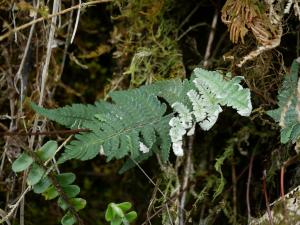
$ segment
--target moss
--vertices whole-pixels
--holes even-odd
[[[174,0],[167,0],[163,1],[157,0],[152,1],[146,0],[131,0],[127,1],[117,1],[118,8],[120,13],[115,15],[114,31],[111,37],[112,41],[116,47],[114,54],[115,59],[119,61],[120,71],[115,71],[116,80],[121,78],[130,80],[130,86],[135,87],[145,83],[150,83],[156,80],[164,79],[172,77],[185,77],[185,72],[182,60],[182,55],[175,37],[176,27],[175,21],[167,17],[167,12],[172,9],[172,5],[176,4]]]

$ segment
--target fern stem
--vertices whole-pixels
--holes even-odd
[[[182,192],[180,199],[180,203],[179,214],[179,225],[183,225],[185,224],[185,220],[184,216],[185,212],[185,208],[187,192],[187,188],[189,183],[189,180],[192,169],[192,162],[191,157],[192,159],[192,154],[194,139],[194,135],[188,137],[188,146],[186,152],[187,152],[186,163],[184,169],[184,175],[182,184],[181,188]]]
[[[265,201],[267,212],[268,217],[270,225],[274,225],[271,211],[269,202],[267,190],[266,183],[266,170],[264,170],[263,173],[263,181],[262,179],[263,192],[265,199]]]

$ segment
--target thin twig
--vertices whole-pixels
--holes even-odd
[[[179,31],[189,20],[199,8],[201,4],[199,3],[198,3],[189,14],[182,22],[177,29]]]
[[[236,224],[237,218],[237,182],[236,171],[234,161],[232,164],[232,178],[233,194],[232,198],[233,204],[233,224]]]
[[[76,19],[74,28],[70,43],[73,43],[73,41],[75,37],[76,32],[78,27],[80,15],[81,9],[81,3],[82,5],[81,0],[79,0],[79,4],[78,4],[79,6]]]
[[[83,2],[80,6],[79,4],[66,9],[54,14],[49,15],[44,17],[41,17],[35,20],[20,26],[7,32],[1,36],[0,37],[0,41],[2,41],[10,36],[11,34],[27,28],[36,23],[42,22],[42,21],[50,19],[59,15],[62,15],[74,10],[78,9],[79,7],[83,8],[84,7],[90,6],[95,4],[111,2],[113,0],[94,0],[96,1],[91,1],[84,3]]]
[[[20,112],[23,113],[23,108],[24,90],[24,81],[23,70],[25,63],[26,62],[28,53],[31,46],[31,42],[33,34],[34,28],[35,28],[35,24],[32,24],[29,34],[25,49],[23,55],[19,68],[16,75],[15,86],[17,81],[20,80],[20,89],[19,93],[20,97]],[[33,18],[33,21],[36,20],[37,16],[37,12],[39,8],[40,1],[38,0],[37,3],[36,7],[36,11]],[[18,90],[17,87],[16,89]]]
[[[204,22],[203,23],[199,23],[192,26],[191,26],[177,38],[176,39],[177,42],[181,40],[186,34],[195,29],[202,26],[208,26],[208,24]],[[0,40],[1,42],[1,37]]]
[[[250,159],[248,173],[247,185],[246,196],[247,211],[248,219],[248,225],[250,222],[251,218],[251,214],[250,197],[250,187],[252,174],[252,170],[254,158],[255,157],[254,154],[252,154]]]
[[[27,192],[30,191],[31,188],[32,187],[28,186],[21,195],[16,203],[11,206],[11,209],[9,213],[4,217],[0,220],[0,224],[7,220],[11,217],[14,212],[18,207],[20,203],[24,198]]]
[[[70,38],[72,28],[73,16],[73,12],[75,11],[71,11],[69,15],[69,22],[67,30],[67,34],[65,42],[64,50],[62,58],[62,60],[59,73],[58,78],[59,80],[60,78],[61,77],[64,70],[64,68],[65,64],[68,51],[68,48],[70,44],[71,36]],[[72,0],[72,5],[74,4],[74,0]]]
[[[0,209],[0,216],[1,218],[5,217],[6,213],[4,210]],[[6,225],[11,225],[10,221],[8,220],[4,221],[8,224]]]
[[[149,219],[150,217],[151,207],[153,211],[154,210],[155,198],[156,198],[157,190],[160,184],[160,180],[158,180],[155,187],[154,188],[151,199],[150,200],[150,204],[149,202],[148,208],[146,214],[146,222],[150,222],[148,223],[151,225],[151,220]]]
[[[212,21],[210,34],[209,35],[208,42],[204,58],[204,61],[203,66],[206,67],[208,66],[208,60],[211,54],[212,43],[213,43],[215,35],[216,27],[218,19],[218,12],[220,11],[216,10]]]
[[[166,203],[165,205],[168,216],[169,220],[171,224],[172,225],[173,225],[172,219],[170,214],[168,204]]]
[[[14,28],[16,28],[16,20],[14,11],[16,7],[16,3],[14,3],[12,9],[13,24]],[[17,43],[17,34],[16,32],[14,36],[15,38],[15,43]]]
[[[184,191],[183,191],[180,200],[179,198],[179,203],[180,205],[178,217],[179,219],[179,225],[185,225],[184,210],[186,202],[187,191],[186,189],[188,186],[189,181],[192,169],[192,155],[193,151],[194,135],[191,136],[188,136],[188,140],[187,155],[186,161],[184,169],[184,174],[181,190],[186,190]]]
[[[285,168],[286,167],[282,166],[280,172],[280,194],[283,201],[285,200],[285,196],[284,185],[284,178]]]
[[[135,159],[131,158],[130,158],[141,171],[146,177],[154,186],[155,188],[156,186],[156,184],[155,183],[145,171],[139,164]],[[166,199],[167,198],[166,196],[158,186],[157,188],[158,192]]]
[[[41,106],[42,106],[42,104],[44,96],[45,87],[48,75],[48,70],[51,56],[52,50],[52,45],[53,43],[56,26],[57,20],[57,16],[53,16],[52,19],[50,26],[49,36],[48,39],[47,48],[46,57],[42,72],[41,79],[41,84],[40,95],[38,105]],[[54,0],[53,5],[52,13],[55,14],[57,14],[58,10],[59,0]]]
[[[271,212],[269,203],[267,190],[266,185],[266,170],[264,170],[263,173],[263,178],[262,183],[264,196],[265,198],[265,202],[267,210],[268,218],[271,225],[274,225]]]

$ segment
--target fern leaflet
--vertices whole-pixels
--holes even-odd
[[[291,69],[290,74],[285,77],[283,84],[277,96],[279,109],[271,110],[266,113],[273,118],[277,122],[278,122],[281,128],[281,142],[286,143],[291,140],[293,142],[297,140],[300,135],[300,127],[299,114],[299,110],[297,110],[299,103],[297,99],[297,88],[299,68],[299,63],[295,60],[292,65]]]

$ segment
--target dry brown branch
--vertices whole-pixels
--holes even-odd
[[[113,0],[96,0],[92,1],[76,5],[61,11],[54,14],[49,15],[44,17],[41,17],[28,23],[22,25],[11,30],[0,36],[0,41],[2,41],[10,36],[11,34],[27,28],[34,24],[50,19],[57,16],[65,14],[73,10],[80,9],[78,8],[83,8],[89,6],[91,6],[95,4],[111,2]]]

